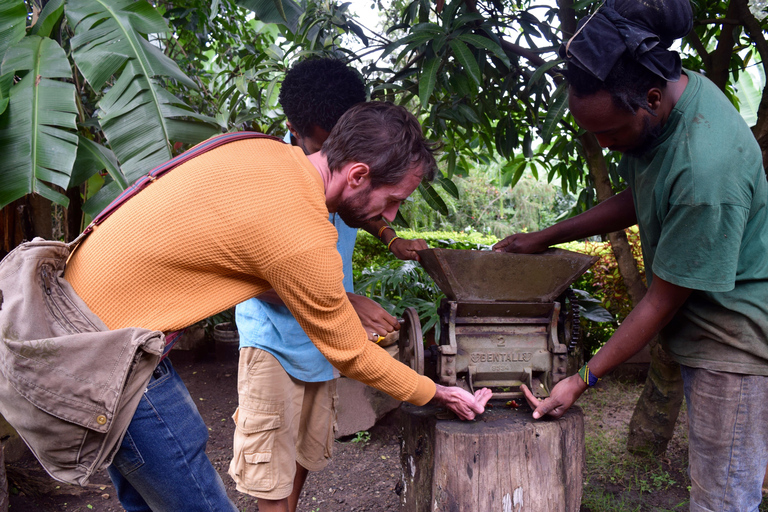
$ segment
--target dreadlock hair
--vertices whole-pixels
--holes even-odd
[[[310,136],[312,126],[318,126],[329,133],[344,112],[356,104],[366,101],[366,88],[359,74],[340,60],[333,58],[322,58],[299,62],[288,71],[283,81],[279,95],[279,101],[288,120],[301,136]]]
[[[389,102],[373,101],[358,104],[346,112],[340,119],[323,145],[321,151],[326,157],[330,172],[337,172],[348,162],[360,162],[368,164],[372,188],[377,188],[384,185],[394,185],[400,183],[405,176],[415,168],[420,168],[423,178],[430,181],[435,177],[437,166],[433,153],[438,149],[439,145],[424,138],[421,127],[415,116],[403,107]]]
[[[609,93],[615,106],[634,114],[640,107],[652,114],[657,115],[648,107],[647,100],[648,91],[652,88],[665,89],[667,82],[663,79],[635,61],[629,53],[625,52],[618,60],[604,81],[601,81],[590,73],[575,65],[570,65],[562,72],[577,97],[589,96],[603,89]]]

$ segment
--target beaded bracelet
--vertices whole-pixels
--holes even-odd
[[[395,235],[390,240],[387,245],[387,248],[389,251],[392,244],[395,240],[400,238],[399,236]]]
[[[383,225],[379,230],[377,236],[380,240],[383,233],[386,229],[390,229],[394,231],[394,230],[395,229],[388,225]]]
[[[586,384],[590,387],[594,386],[600,379],[593,374],[592,374],[587,364],[584,364],[578,372],[579,375]]]

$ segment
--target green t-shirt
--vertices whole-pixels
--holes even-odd
[[[685,70],[690,82],[672,111],[661,136],[651,150],[640,156],[624,155],[618,170],[631,187],[637,215],[646,267],[662,280],[695,290],[672,321],[661,333],[662,343],[678,362],[689,366],[742,374],[768,375],[768,211],[768,185],[762,165],[761,151],[749,128],[721,91],[709,79]]]

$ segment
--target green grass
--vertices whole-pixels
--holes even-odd
[[[665,454],[659,456],[651,454],[635,455],[629,453],[626,449],[629,422],[635,405],[643,387],[642,383],[608,378],[582,396],[577,404],[584,410],[585,426],[586,461],[582,502],[582,511],[599,512],[682,512],[688,510],[690,482],[687,476],[687,439],[686,411],[684,403],[671,441]],[[768,499],[764,499],[758,510],[762,512],[768,512]]]
[[[586,467],[582,506],[594,512],[654,512],[687,510],[688,503],[687,492],[687,438],[684,426],[684,412],[678,423],[675,434],[665,455],[660,457],[651,454],[635,455],[627,452],[626,447],[629,421],[636,402],[642,390],[642,383],[611,379],[607,379],[584,395],[579,404],[585,412]]]

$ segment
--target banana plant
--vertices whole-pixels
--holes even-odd
[[[50,0],[41,11],[34,3],[21,0],[0,0],[0,150],[4,156],[0,164],[0,208],[27,194],[37,193],[65,207],[69,202],[63,192],[104,170],[108,176],[104,188],[88,200],[82,209],[93,216],[132,181],[172,157],[173,143],[198,143],[223,129],[213,119],[199,114],[167,90],[163,83],[170,80],[184,87],[196,89],[197,85],[164,53],[156,36],[168,32],[167,22],[154,7],[144,0]]]

